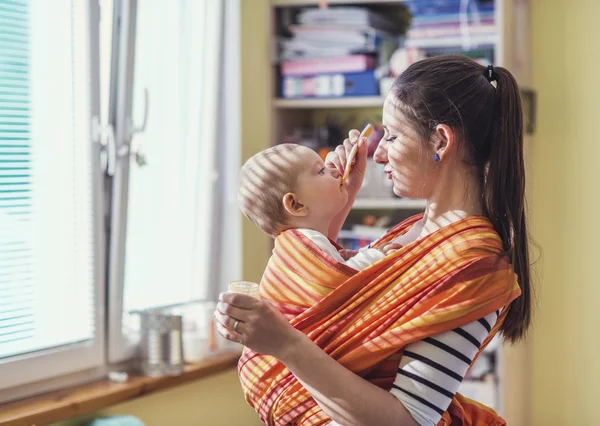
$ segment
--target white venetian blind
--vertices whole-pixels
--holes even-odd
[[[0,361],[17,355],[89,340],[94,338],[94,290],[92,160],[89,130],[90,88],[88,31],[80,9],[85,2],[65,0],[0,0]]]

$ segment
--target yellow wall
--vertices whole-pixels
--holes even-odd
[[[533,176],[531,200],[532,213],[530,221],[535,237],[543,252],[538,291],[539,306],[531,339],[531,416],[533,425],[600,425],[598,412],[600,369],[598,358],[600,354],[600,281],[598,273],[600,240],[599,212],[600,148],[597,125],[600,121],[600,80],[597,75],[600,65],[598,50],[600,41],[600,0],[533,0],[533,81],[539,97],[538,126],[531,157]]]
[[[242,162],[254,154],[270,145],[271,107],[270,101],[271,81],[271,72],[269,68],[271,63],[270,17],[269,0],[242,0],[242,37],[241,44],[242,82]],[[271,243],[269,238],[245,218],[243,218],[242,232],[243,260],[243,279],[259,282],[267,262]]]
[[[236,371],[232,369],[231,371],[212,376],[193,383],[121,404],[99,412],[95,416],[100,417],[116,415],[131,415],[139,417],[146,426],[200,426],[204,425],[227,426],[257,426],[262,425],[253,409],[247,405],[244,399]],[[78,426],[84,424],[94,416],[76,418],[54,426]]]

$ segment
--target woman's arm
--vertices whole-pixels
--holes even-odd
[[[350,371],[334,360],[303,334],[300,333],[293,344],[289,345],[279,358],[309,392],[320,406],[329,416],[335,422],[345,426],[393,426],[418,426],[409,412],[399,400],[389,392],[376,386]]]
[[[348,370],[324,352],[305,335],[291,326],[282,314],[266,301],[254,299],[248,296],[230,293],[223,293],[215,314],[219,333],[227,339],[241,343],[260,353],[273,356],[282,361],[306,388],[326,413],[336,422],[345,426],[384,426],[388,425],[401,426],[413,426],[417,424],[402,403],[390,393],[372,384]],[[236,320],[240,321],[235,331],[232,331]]]
[[[376,424],[376,425],[437,424],[450,404],[481,345],[498,319],[498,313],[491,313],[483,318],[453,330],[437,334],[430,338],[407,345],[404,350],[402,359],[392,390],[388,393],[351,373],[351,377],[343,377],[348,371],[313,344],[309,345],[299,339],[297,343],[289,346],[280,359],[307,389],[323,409],[333,420],[342,425]],[[359,416],[352,417],[354,409],[358,410]],[[302,354],[308,354],[315,351],[312,356],[304,358]],[[310,377],[304,379],[305,370],[309,372]],[[371,391],[370,387],[375,387],[377,391]],[[304,340],[310,340],[303,334]],[[340,385],[345,391],[341,392]]]

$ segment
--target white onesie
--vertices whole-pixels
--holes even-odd
[[[296,229],[308,238],[323,251],[337,261],[346,265],[356,270],[362,270],[384,258],[385,254],[379,250],[370,248],[359,250],[358,254],[347,260],[344,260],[336,248],[325,235],[317,231],[304,228]]]

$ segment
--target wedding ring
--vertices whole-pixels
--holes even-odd
[[[237,331],[237,327],[238,327],[240,321],[238,320],[237,319],[234,323],[233,328],[232,327],[233,331]]]

